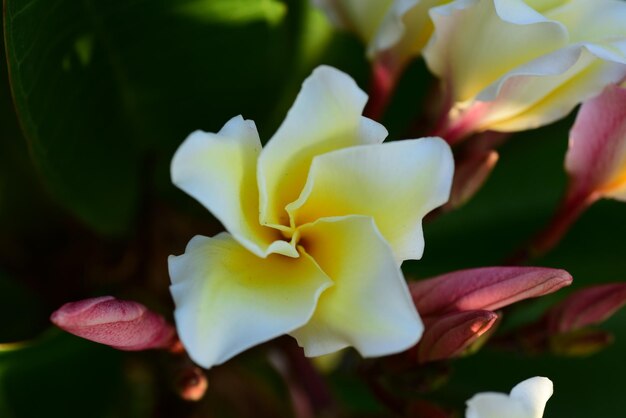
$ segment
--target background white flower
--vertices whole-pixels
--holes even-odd
[[[626,77],[626,3],[620,0],[523,1],[525,0],[456,0],[448,4],[429,10],[435,27],[433,36],[424,51],[424,56],[431,71],[440,78],[449,97],[450,107],[449,120],[450,130],[461,130],[463,134],[485,130],[516,131],[539,127],[565,116],[579,103],[599,93],[608,84],[617,82]]]
[[[368,57],[372,60],[383,60],[387,66],[397,70],[401,69],[410,59],[419,55],[431,36],[433,27],[427,11],[432,7],[446,3],[447,0],[313,0],[314,4],[321,8],[336,26],[353,32],[366,44]]]

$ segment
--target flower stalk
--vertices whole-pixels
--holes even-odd
[[[371,68],[372,68],[370,80],[369,95],[369,100],[364,110],[363,115],[376,121],[381,121],[389,105],[396,87],[398,79],[398,74],[394,72],[380,60],[373,62]]]

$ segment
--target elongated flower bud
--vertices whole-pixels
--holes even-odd
[[[604,285],[594,286],[575,292],[558,305],[551,309],[548,315],[548,326],[551,333],[563,333],[578,330],[587,326],[600,323],[606,320],[622,307],[626,304],[626,283],[614,283]]]
[[[454,357],[460,354],[493,326],[499,316],[493,312],[481,310],[476,311],[454,312],[426,322],[425,332],[418,347],[418,361],[422,363]]]
[[[111,296],[105,296],[67,303],[51,315],[51,321],[60,328],[77,336],[121,350],[130,351],[136,351],[148,349],[165,348],[171,346],[175,338],[175,332],[173,326],[167,323],[163,317],[149,310],[142,304],[132,301],[119,300]]]
[[[420,314],[424,317],[455,311],[478,310],[496,310],[521,300],[537,297],[551,293],[572,283],[572,276],[564,270],[534,267],[489,267],[456,271],[429,279],[410,283],[411,294]]]

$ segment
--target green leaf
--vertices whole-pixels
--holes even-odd
[[[293,64],[297,44],[291,33],[298,29],[298,0],[282,2],[274,0],[136,0],[86,1],[55,0],[6,0],[5,31],[11,85],[19,117],[30,144],[32,155],[53,195],[82,220],[101,233],[122,234],[132,225],[141,196],[149,195],[155,177],[167,182],[169,162],[176,147],[193,129],[217,130],[230,118],[239,114],[257,121],[263,133],[264,119],[270,116]]]
[[[34,174],[32,164],[29,160],[28,151],[17,121],[10,92],[7,69],[6,65],[0,65],[0,212],[0,229],[3,233],[0,239],[0,248],[5,240],[10,243],[11,247],[15,246],[15,241],[11,234],[36,230],[39,234],[43,226],[48,226],[52,224],[50,217],[57,213],[50,208],[49,203],[42,191],[41,186]],[[4,43],[0,43],[0,59],[2,63],[6,61]]]
[[[196,0],[184,3],[180,6],[174,9],[176,12],[202,22],[231,22],[235,24],[244,24],[250,21],[259,20],[266,20],[271,23],[276,23],[283,18],[287,10],[287,8],[285,4],[275,0],[258,0],[254,2],[247,0]]]

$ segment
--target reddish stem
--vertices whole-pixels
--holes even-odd
[[[305,356],[303,351],[300,347],[296,346],[293,340],[284,339],[280,342],[289,365],[290,370],[297,379],[303,390],[306,394],[313,409],[318,414],[331,410],[334,406],[334,401],[325,381]]]
[[[428,136],[439,136],[445,139],[445,135],[447,131],[449,123],[449,114],[453,104],[451,92],[448,90],[442,82],[438,86],[432,89],[429,100],[433,103],[438,103],[439,105],[434,105],[440,109],[434,116],[434,124],[428,134]],[[438,95],[442,97],[441,101],[436,100]]]
[[[587,193],[579,192],[577,193],[571,193],[565,198],[547,226],[532,239],[530,245],[525,249],[519,251],[509,259],[507,264],[514,265],[522,264],[530,258],[535,258],[544,255],[553,249],[561,240],[575,222],[589,206],[597,200],[598,196],[593,193]]]
[[[403,414],[405,409],[405,402],[400,398],[395,395],[385,388],[381,383],[376,377],[372,377],[367,379],[367,383],[374,396],[388,408],[395,413],[399,414]]]
[[[372,64],[372,71],[369,90],[369,99],[364,111],[364,116],[377,121],[381,121],[390,102],[393,93],[395,89],[398,76],[397,72],[392,71],[389,66],[380,61],[377,61]]]

